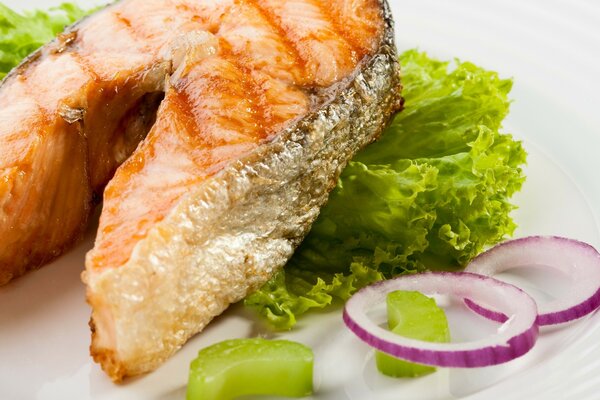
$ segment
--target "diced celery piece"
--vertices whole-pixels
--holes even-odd
[[[247,395],[267,395],[291,397],[302,397],[310,395],[313,389],[313,354],[311,349],[299,343],[281,340],[257,339],[240,339],[228,340],[208,347],[200,351],[197,358],[191,364],[187,392],[187,400],[225,400]]]
[[[447,319],[443,309],[437,306],[435,300],[418,292],[404,291],[395,291],[387,295],[388,327],[396,334],[412,339],[430,342],[450,342],[450,335]],[[416,364],[393,357],[381,352],[376,352],[375,358],[379,371],[385,375],[393,377],[417,377],[430,374],[436,371],[435,367]]]

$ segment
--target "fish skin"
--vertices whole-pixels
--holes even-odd
[[[394,41],[393,20],[386,1],[381,0],[385,29],[377,49],[359,64],[352,74],[319,94],[319,100],[307,115],[287,127],[274,138],[186,193],[164,219],[153,226],[144,238],[137,243],[129,259],[117,268],[93,269],[89,254],[83,278],[87,285],[87,299],[93,310],[90,325],[92,329],[91,353],[114,382],[154,370],[231,304],[240,300],[264,284],[286,263],[309,230],[346,164],[357,151],[378,138],[391,116],[402,108],[399,66]]]

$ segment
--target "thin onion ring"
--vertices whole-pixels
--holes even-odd
[[[344,309],[343,318],[346,325],[360,339],[376,349],[398,358],[421,364],[444,367],[480,367],[504,363],[521,356],[532,348],[538,338],[537,309],[535,301],[527,294],[515,286],[485,276],[469,273],[425,273],[423,274],[402,276],[391,280],[380,282],[359,291],[347,302]],[[367,313],[373,306],[384,301],[388,293],[397,290],[413,290],[428,294],[450,294],[461,298],[474,298],[487,304],[492,304],[506,314],[511,316],[495,335],[473,342],[463,343],[431,343],[405,338],[382,328],[369,318]]]
[[[600,307],[600,253],[591,245],[575,240],[561,237],[549,236],[531,236],[502,243],[476,257],[467,267],[465,271],[489,276],[493,276],[501,272],[515,268],[526,266],[542,268],[552,268],[563,272],[572,282],[573,287],[569,295],[543,304],[538,304],[539,313],[537,323],[541,326],[559,324],[578,319],[593,312]],[[477,313],[489,319],[499,322],[505,321],[508,317],[502,313],[488,308],[470,299],[465,299],[466,305]]]

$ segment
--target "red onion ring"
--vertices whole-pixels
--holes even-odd
[[[519,288],[485,276],[469,273],[425,273],[423,274],[402,276],[391,280],[380,282],[359,291],[346,303],[343,318],[347,327],[363,341],[375,348],[390,355],[420,364],[444,367],[480,367],[504,363],[521,356],[529,351],[537,341],[538,327],[536,323],[537,309],[535,301]],[[366,313],[375,306],[385,301],[387,294],[396,290],[419,291],[425,294],[446,294],[490,304],[505,314],[511,316],[496,334],[480,340],[464,343],[431,343],[405,338],[380,327]]]
[[[572,282],[573,287],[569,296],[557,299],[553,301],[538,305],[539,313],[537,323],[541,326],[564,323],[580,318],[593,312],[600,307],[600,253],[591,245],[578,241],[561,237],[541,236],[534,236],[505,242],[483,253],[474,259],[464,271],[490,276],[511,269],[525,266],[553,268],[563,272]],[[466,305],[477,313],[489,319],[503,323],[508,318],[502,313],[489,309],[472,299],[465,299]]]

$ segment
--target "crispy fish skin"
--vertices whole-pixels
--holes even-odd
[[[399,66],[395,47],[392,16],[385,0],[381,0],[385,29],[377,50],[360,64],[350,76],[321,93],[317,104],[308,115],[286,128],[271,141],[260,146],[252,153],[230,165],[184,195],[164,219],[158,223],[136,244],[129,260],[118,267],[93,271],[89,267],[92,263],[88,255],[88,269],[84,276],[87,287],[87,299],[93,310],[90,325],[92,329],[91,354],[114,381],[154,370],[231,304],[240,300],[269,280],[286,263],[309,230],[346,164],[359,149],[376,140],[391,117],[402,105]]]

